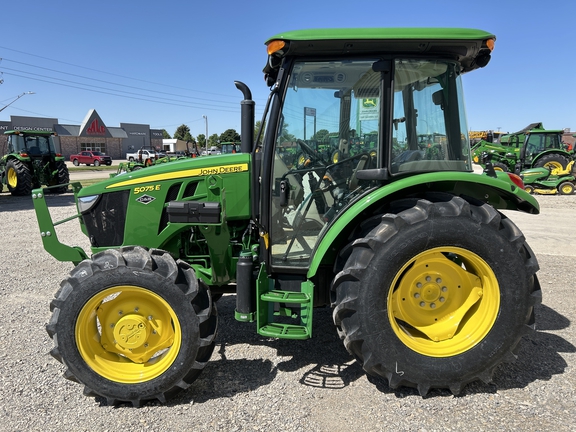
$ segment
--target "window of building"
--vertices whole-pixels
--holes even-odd
[[[106,153],[106,143],[80,143],[80,151],[100,151],[98,152]]]

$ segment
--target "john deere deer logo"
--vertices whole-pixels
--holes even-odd
[[[364,108],[372,108],[377,106],[377,103],[375,99],[369,98],[367,99],[363,99],[362,103]]]

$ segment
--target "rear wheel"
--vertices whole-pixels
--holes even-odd
[[[571,195],[574,193],[575,187],[573,183],[571,182],[563,182],[558,186],[558,190],[560,194],[565,195]]]
[[[78,160],[79,159],[74,159],[73,161],[73,165],[75,166],[79,166],[80,164]]]
[[[186,389],[200,374],[213,352],[217,323],[216,308],[205,285],[199,283],[192,268],[184,262],[176,262],[167,252],[136,247],[129,247],[116,250],[106,250],[79,264],[62,284],[51,305],[53,314],[46,329],[56,345],[50,353],[67,367],[65,377],[85,385],[85,395],[105,397],[110,405],[130,401],[135,407],[147,400],[157,399],[163,402],[179,390]]]
[[[564,170],[570,161],[564,155],[558,154],[545,154],[534,163],[533,167],[545,167],[551,170],[556,169],[560,169]]]
[[[333,284],[334,321],[347,350],[360,362],[368,373],[386,378],[392,389],[402,385],[418,388],[421,395],[426,395],[431,388],[448,388],[457,395],[467,383],[480,379],[489,383],[497,364],[515,358],[512,352],[533,321],[533,308],[541,296],[535,272],[539,269],[536,259],[517,227],[508,219],[490,206],[479,202],[469,202],[459,197],[438,194],[422,199],[413,198],[397,201],[387,208],[383,214],[365,222],[359,237],[343,251],[343,258],[347,257],[343,270],[338,273]]]
[[[12,195],[17,196],[21,196],[30,195],[32,190],[33,184],[32,174],[28,166],[19,160],[17,159],[11,159],[6,165],[6,181],[8,188]]]

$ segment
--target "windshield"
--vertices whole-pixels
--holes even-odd
[[[373,182],[358,180],[357,171],[385,167],[392,177],[419,172],[447,170],[469,171],[471,167],[468,136],[457,64],[438,60],[400,59],[393,61],[375,59],[347,60],[337,61],[296,61],[287,82],[281,114],[276,129],[272,177],[270,234],[273,264],[285,266],[307,266],[314,249],[323,232],[343,210],[374,186]],[[389,105],[385,103],[385,94],[391,94]]]
[[[55,153],[54,144],[51,136],[35,136],[15,135],[11,135],[9,143],[9,152],[25,152],[32,156],[46,155],[48,154]]]

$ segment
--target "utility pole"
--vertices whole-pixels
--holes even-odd
[[[25,92],[19,95],[12,101],[6,105],[4,107],[0,108],[0,112],[2,111],[16,101],[23,96],[29,94],[35,94],[34,92],[28,91],[30,92]]]
[[[206,154],[208,154],[208,119],[206,115],[203,115],[203,117],[205,120],[205,125],[206,129],[205,136],[205,146]]]

